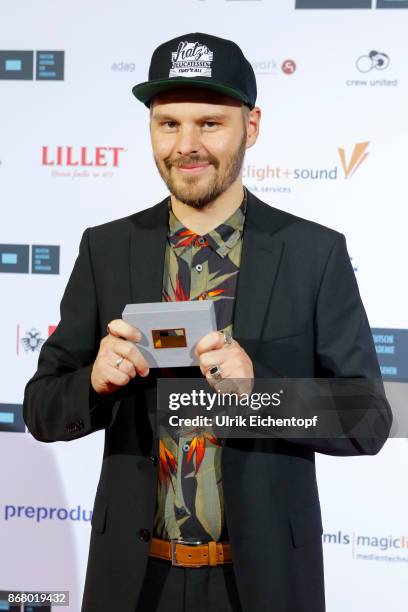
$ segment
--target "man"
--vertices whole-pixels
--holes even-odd
[[[322,524],[315,470],[315,451],[338,456],[377,454],[388,436],[392,418],[382,384],[366,399],[367,415],[362,436],[320,439],[219,439],[192,431],[187,437],[158,436],[155,424],[157,379],[164,376],[205,377],[214,388],[219,381],[272,377],[380,379],[379,365],[343,234],[264,204],[242,185],[242,166],[245,150],[257,141],[261,113],[256,104],[256,84],[253,69],[236,43],[202,33],[190,33],[163,43],[153,52],[148,81],[132,88],[136,97],[150,108],[150,132],[155,164],[171,195],[154,206],[128,217],[84,231],[79,254],[62,300],[60,324],[41,350],[38,370],[26,387],[23,418],[32,434],[41,441],[72,440],[105,428],[104,458],[93,511],[91,540],[82,612],[130,612],[165,611],[323,612],[325,608],[321,534]],[[120,320],[124,306],[128,303],[214,299],[218,331],[205,335],[196,345],[199,367],[150,370],[139,349],[140,331]]]

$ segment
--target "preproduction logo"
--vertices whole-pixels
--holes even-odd
[[[4,505],[3,516],[4,521],[20,519],[31,519],[38,524],[44,521],[56,520],[61,521],[90,522],[92,518],[92,510],[85,510],[79,505],[71,508],[61,507],[31,506],[27,506],[11,504]]]

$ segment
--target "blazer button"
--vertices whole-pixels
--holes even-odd
[[[139,538],[140,540],[146,542],[150,540],[150,532],[148,529],[144,528],[143,528],[138,531]]]
[[[153,465],[156,466],[157,466],[158,462],[158,457],[156,456],[151,456],[150,459]]]

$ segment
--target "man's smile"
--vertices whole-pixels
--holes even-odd
[[[203,163],[201,164],[187,164],[179,167],[175,166],[176,169],[181,172],[188,173],[196,173],[204,171],[210,164],[208,163]]]

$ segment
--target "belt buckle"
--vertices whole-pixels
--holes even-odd
[[[184,545],[194,546],[202,544],[203,542],[199,540],[185,540],[182,538],[176,539],[174,538],[170,540],[171,548],[171,562],[173,566],[190,567],[202,567],[203,564],[196,565],[192,564],[188,564],[182,563],[177,561],[176,556],[176,544],[180,543]]]

